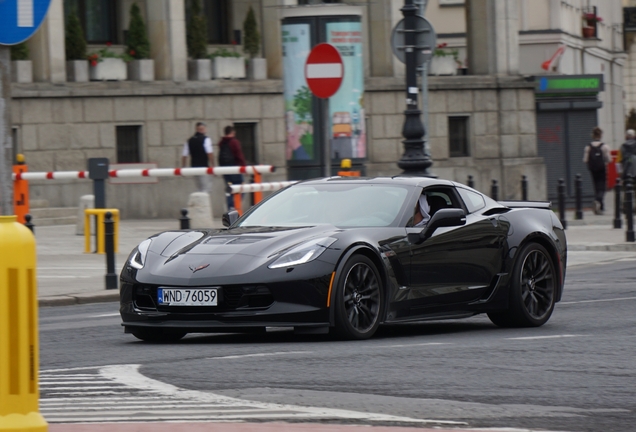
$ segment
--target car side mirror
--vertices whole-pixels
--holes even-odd
[[[466,215],[462,209],[451,209],[439,209],[431,218],[424,229],[419,233],[411,233],[407,235],[408,241],[412,244],[420,244],[429,238],[430,238],[437,228],[444,227],[463,226],[466,222]]]
[[[234,224],[239,217],[239,215],[238,211],[234,210],[232,210],[222,215],[222,223],[224,227],[228,227]]]

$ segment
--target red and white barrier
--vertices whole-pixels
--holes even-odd
[[[216,167],[184,168],[162,168],[140,169],[129,169],[113,170],[109,171],[109,176],[115,178],[154,177],[174,177],[178,176],[189,177],[206,175],[247,174],[262,174],[276,171],[273,165],[255,165],[257,166]],[[12,177],[13,181],[20,180],[57,180],[80,179],[89,179],[89,171],[58,171],[56,172],[32,172],[14,173]]]
[[[297,183],[297,181],[285,181],[281,182],[259,183],[248,184],[230,185],[231,194],[248,193],[274,191],[282,189],[290,185]]]

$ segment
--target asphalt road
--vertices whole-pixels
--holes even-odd
[[[296,336],[286,331],[274,331],[259,335],[189,335],[182,342],[166,346],[143,343],[122,332],[115,303],[40,309],[42,411],[49,422],[126,420],[134,411],[136,420],[160,417],[167,420],[209,418],[258,421],[277,420],[427,426],[445,422],[473,427],[506,427],[564,431],[630,431],[636,422],[636,259],[628,257],[617,261],[605,260],[568,269],[565,295],[547,325],[536,329],[498,329],[485,317],[384,328],[372,340],[360,342],[333,341],[325,337]]]

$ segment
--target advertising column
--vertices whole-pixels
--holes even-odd
[[[333,173],[338,172],[341,159],[351,159],[356,170],[363,171],[367,155],[364,98],[363,35],[361,20],[362,10],[358,7],[342,5],[325,6],[321,5],[293,8],[283,11],[282,30],[286,140],[285,154],[289,180],[296,180],[320,177],[327,170]],[[329,99],[329,111],[324,107],[325,102],[312,95],[304,76],[306,60],[312,48],[321,43],[329,43],[337,48],[342,58],[344,71],[343,82],[338,92]],[[330,146],[330,150],[325,149],[326,144]]]

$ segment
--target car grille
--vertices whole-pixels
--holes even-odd
[[[219,287],[219,306],[159,306],[156,301],[157,297],[157,290],[158,286],[150,285],[142,285],[140,284],[133,287],[133,303],[138,310],[151,311],[182,312],[200,313],[203,312],[241,310],[252,309],[260,309],[268,307],[275,301],[268,287],[264,285],[228,285]]]

